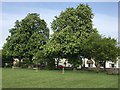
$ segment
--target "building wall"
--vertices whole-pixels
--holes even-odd
[[[67,62],[69,61],[64,58],[62,59],[60,59],[59,64],[60,65],[65,66],[64,63],[65,61],[66,63],[66,67],[71,67],[73,65]],[[57,64],[57,59],[56,61],[55,59],[56,63],[54,64]]]
[[[114,67],[117,68],[118,68],[118,60],[116,63],[109,61],[107,62],[106,63],[106,68],[112,68],[112,64],[114,64]]]
[[[115,68],[119,68],[120,64],[120,58],[116,63],[109,61],[106,62],[106,68],[112,68],[112,65],[113,63]],[[66,67],[71,67],[73,65],[69,63],[68,62],[66,59],[60,59],[59,65],[65,66],[64,63],[65,61],[66,63]],[[85,62],[85,67],[88,67],[87,61],[88,59],[86,57],[85,59],[81,59],[83,60],[83,63],[82,66]],[[95,67],[95,62],[92,58],[93,64],[91,67],[92,69],[92,67],[95,68],[96,66]],[[81,66],[78,67],[81,68]],[[119,61],[119,66],[118,64]],[[101,68],[103,68],[102,66]]]

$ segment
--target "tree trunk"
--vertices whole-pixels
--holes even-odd
[[[73,68],[73,71],[77,71],[77,69],[75,68]]]
[[[83,64],[82,66],[81,64],[81,69],[84,69],[85,67],[85,59],[84,57]]]
[[[97,67],[97,74],[99,72],[100,68],[100,64],[98,64]]]
[[[106,71],[106,61],[103,62],[104,67],[104,71]]]
[[[57,69],[59,65],[59,57],[57,60]]]
[[[73,71],[77,71],[77,68],[75,67],[75,63],[73,66]]]
[[[100,69],[100,65],[97,61],[95,64],[96,68],[96,72],[98,73]]]

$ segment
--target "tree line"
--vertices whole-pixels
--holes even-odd
[[[29,65],[35,63],[46,63],[47,61],[47,68],[50,69],[54,69],[55,67],[55,59],[57,59],[57,66],[60,60],[60,59],[64,58],[68,60],[68,62],[72,64],[75,70],[79,65],[83,64],[82,59],[86,58],[90,60],[94,59],[96,67],[99,69],[100,63],[101,63],[105,66],[106,61],[109,61],[116,62],[117,58],[119,55],[120,49],[117,45],[117,40],[114,40],[116,39],[110,37],[106,37],[102,35],[100,35],[97,29],[93,27],[93,23],[92,18],[93,20],[94,15],[92,12],[92,10],[88,4],[81,4],[74,8],[66,8],[66,10],[62,11],[59,15],[54,18],[51,24],[51,28],[54,33],[50,36],[49,32],[49,28],[47,27],[47,23],[42,19],[40,18],[39,14],[35,13],[29,13],[24,19],[20,20],[21,21],[17,20],[16,19],[15,26],[9,30],[10,36],[7,37],[6,41],[7,41],[4,45],[2,50],[3,64],[3,66],[5,62],[12,62],[14,57],[15,58],[19,58],[17,59],[22,60],[25,62],[22,64],[26,64]]]

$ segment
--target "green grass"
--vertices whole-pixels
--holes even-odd
[[[104,73],[99,73],[83,71],[75,71],[77,72],[71,71],[65,71],[65,74],[61,74],[61,71],[53,70],[54,71],[40,70],[37,73],[35,70],[23,69],[5,69],[5,67],[2,71],[2,87],[5,88],[117,88],[118,86],[118,75],[108,75]]]
[[[0,90],[2,89],[2,69],[0,67]]]

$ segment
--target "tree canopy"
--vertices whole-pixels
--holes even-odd
[[[9,31],[11,35],[6,39],[7,41],[4,45],[3,49],[3,53],[7,56],[9,56],[16,57],[21,59],[22,58],[26,58],[24,57],[31,59],[32,59],[35,54],[39,49],[40,51],[40,47],[46,43],[49,38],[49,28],[48,30],[46,22],[42,19],[40,19],[39,14],[35,13],[29,13],[25,18],[20,21],[17,20],[15,23],[15,26]]]
[[[82,54],[83,49],[82,45],[83,46],[82,42],[83,43],[91,33],[97,33],[97,30],[94,28],[93,27],[92,21],[93,17],[94,16],[90,7],[89,6],[89,5],[80,4],[75,8],[68,8],[64,11],[61,12],[59,16],[56,16],[52,23],[51,27],[54,32],[54,33],[48,42],[46,46],[47,51],[46,53],[50,55],[54,55],[51,57],[57,56],[61,58],[69,58],[69,62],[73,61],[75,62],[79,62],[76,60],[80,60],[79,59]],[[73,59],[75,60],[70,60]]]
[[[17,20],[14,27],[9,30],[11,31],[9,31],[11,35],[6,39],[8,41],[4,44],[3,49],[3,55],[5,56],[16,57],[20,59],[25,58],[29,58],[29,60],[35,59],[35,62],[45,61],[46,62],[53,67],[54,67],[56,58],[66,58],[73,66],[75,69],[78,65],[82,64],[82,58],[94,59],[96,63],[96,67],[98,67],[100,62],[106,63],[104,62],[108,61],[112,61],[115,62],[117,57],[118,57],[120,51],[119,47],[115,46],[117,45],[117,41],[114,39],[110,37],[105,37],[99,34],[99,33],[96,28],[93,27],[93,23],[92,18],[93,20],[94,15],[92,12],[92,10],[88,4],[81,4],[74,8],[68,8],[60,13],[60,15],[56,16],[52,23],[51,22],[51,27],[53,31],[53,35],[49,38],[49,30],[46,23],[43,19],[40,19],[39,14],[35,13],[28,14],[25,18],[20,21]]]
[[[115,39],[104,37],[101,35],[99,33],[96,28],[93,28],[93,24],[92,22],[93,16],[94,16],[90,7],[86,4],[81,4],[74,8],[68,8],[64,11],[61,12],[59,16],[55,16],[55,18],[52,23],[51,27],[54,33],[51,37],[47,43],[44,48],[44,55],[47,57],[60,58],[64,58],[68,59],[69,63],[74,64],[72,65],[77,66],[78,62],[80,65],[82,62],[82,61],[81,57],[90,59],[92,58],[97,62],[99,63],[101,61],[116,61],[116,57],[118,56],[117,46],[116,48],[117,43]]]
[[[106,68],[105,65],[106,61],[110,61],[115,62],[117,61],[117,57],[119,56],[119,47],[115,46],[117,45],[117,41],[114,39],[110,37],[105,37],[96,33],[94,33],[90,35],[84,44],[84,57],[88,58],[92,59],[90,58],[94,59],[96,64],[95,63],[96,67],[101,63],[104,68]]]

